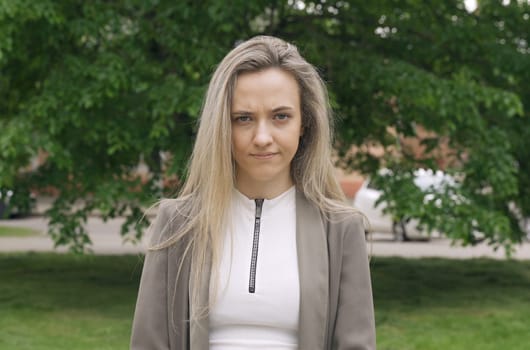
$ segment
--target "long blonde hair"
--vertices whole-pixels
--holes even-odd
[[[166,240],[153,248],[160,249],[181,241],[186,242],[185,253],[191,254],[192,268],[190,277],[194,285],[199,287],[202,273],[207,270],[210,257],[213,273],[217,269],[222,238],[221,232],[225,231],[227,215],[230,206],[235,180],[234,162],[232,157],[231,126],[231,103],[237,78],[239,74],[275,67],[291,73],[300,86],[300,93],[303,134],[297,151],[291,165],[291,175],[297,190],[302,192],[308,200],[318,206],[323,213],[352,210],[346,203],[344,195],[335,176],[332,158],[332,116],[326,87],[315,68],[302,57],[295,46],[275,37],[265,36],[258,36],[240,44],[227,54],[217,67],[209,84],[200,116],[198,132],[189,164],[188,175],[180,193],[175,215],[185,215],[186,222]],[[192,309],[196,309],[190,317],[197,316],[199,291],[192,291],[191,300]]]

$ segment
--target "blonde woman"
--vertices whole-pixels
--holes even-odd
[[[152,231],[152,246],[146,256],[134,318],[131,349],[190,349],[194,350],[263,349],[375,349],[375,331],[370,276],[365,244],[362,216],[348,206],[334,175],[331,157],[331,116],[326,88],[315,69],[301,57],[295,46],[273,37],[259,36],[242,43],[227,54],[215,71],[206,94],[187,178],[178,199],[162,201]]]

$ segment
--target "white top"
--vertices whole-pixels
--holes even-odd
[[[295,186],[280,195],[272,200],[264,200],[262,205],[261,220],[256,221],[256,202],[235,190],[233,194],[232,215],[232,229],[227,232],[220,262],[218,293],[214,297],[213,292],[214,280],[210,282],[210,300],[215,301],[210,311],[210,350],[256,349],[297,349],[298,341],[299,299],[300,292],[296,244],[296,233]],[[248,290],[251,279],[251,265],[253,249],[255,250],[255,289],[253,293]],[[257,248],[253,246],[255,239],[255,228],[260,230]]]

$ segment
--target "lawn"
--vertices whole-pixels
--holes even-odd
[[[127,349],[138,283],[141,272],[141,258],[136,256],[76,256],[65,254],[34,254],[0,255],[0,349],[64,350],[91,349]]]
[[[35,230],[29,228],[15,227],[4,226],[0,226],[0,237],[23,237],[34,236],[39,235],[39,232]]]
[[[425,259],[420,260],[373,257],[372,264],[379,350],[480,349],[528,349],[530,329],[530,262],[482,260],[463,260]],[[0,254],[0,349],[127,349],[142,259],[138,256],[74,256],[66,254]]]
[[[372,262],[372,276],[373,280],[379,350],[423,350],[432,349],[469,350],[473,349],[490,350],[517,350],[530,349],[530,261],[521,262],[513,261],[499,261],[483,259],[465,260],[430,259],[390,259],[374,258]]]

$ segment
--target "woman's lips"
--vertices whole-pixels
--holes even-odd
[[[257,159],[261,159],[259,160],[265,159],[269,159],[275,156],[278,153],[269,152],[265,152],[267,153],[261,153],[251,154],[251,156]]]

